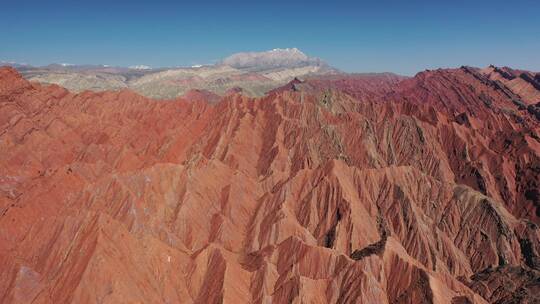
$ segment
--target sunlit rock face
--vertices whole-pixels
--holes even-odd
[[[240,90],[232,90],[222,98],[199,90],[167,102],[149,99],[129,91],[72,93],[58,86],[45,86],[25,81],[14,69],[0,68],[0,303],[526,303],[538,301],[540,217],[540,119],[518,101],[524,99],[519,92],[479,70],[465,67],[459,69],[427,71],[408,79],[386,74],[324,77],[304,81],[296,80],[260,98],[245,97]]]

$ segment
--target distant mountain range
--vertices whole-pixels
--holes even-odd
[[[184,95],[192,90],[204,90],[221,95],[226,94],[229,90],[240,91],[249,96],[261,96],[268,91],[283,85],[297,77],[305,77],[337,74],[341,72],[330,66],[320,59],[308,56],[296,48],[286,48],[260,52],[246,52],[234,54],[213,65],[198,65],[190,67],[152,68],[145,65],[137,65],[129,67],[117,67],[105,65],[90,65],[52,64],[40,67],[10,62],[0,62],[0,65],[8,65],[17,69],[26,79],[42,83],[57,84],[75,92],[80,92],[86,90],[96,91],[130,89],[147,97],[169,99]]]

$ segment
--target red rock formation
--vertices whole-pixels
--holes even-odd
[[[479,71],[494,81],[499,81],[519,96],[526,104],[536,103],[540,102],[540,73],[534,73],[527,71],[513,69],[506,67],[501,68],[493,66],[490,66]]]
[[[258,100],[232,93],[215,105],[199,100],[154,101],[128,91],[72,94],[60,87],[27,83],[12,69],[0,68],[0,303],[468,303],[535,301],[540,263],[540,194],[540,121],[512,97],[503,84],[498,86],[486,75],[469,68],[423,72],[411,79],[382,81],[380,87],[365,79],[297,81]]]

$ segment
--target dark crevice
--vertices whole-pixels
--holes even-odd
[[[325,235],[324,238],[323,242],[323,246],[327,248],[333,248],[336,236],[336,232],[337,226],[343,217],[339,208],[338,207],[335,216],[335,222]]]
[[[485,181],[483,177],[478,169],[473,167],[473,172],[472,172],[476,179],[477,188],[482,194],[487,195],[487,189]]]
[[[520,242],[520,247],[522,256],[525,263],[528,266],[535,269],[540,269],[540,259],[534,249],[533,244],[530,240],[525,238],[526,239],[520,239],[519,244]]]
[[[332,248],[334,244],[336,232],[336,224],[327,232],[324,238],[324,247],[328,248]]]
[[[383,253],[385,248],[386,243],[389,233],[389,231],[383,218],[380,214],[377,218],[378,226],[379,233],[381,238],[380,240],[365,247],[364,248],[355,250],[350,256],[351,259],[358,261],[364,258],[375,254],[378,255]]]

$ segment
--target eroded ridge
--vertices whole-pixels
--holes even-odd
[[[538,294],[540,201],[538,196],[540,168],[539,119],[529,110],[527,98],[534,95],[481,70],[468,68],[423,72],[409,79],[365,75],[342,79],[324,78],[294,82],[261,98],[249,98],[235,91],[206,103],[204,94],[193,94],[194,98],[155,101],[128,91],[73,94],[58,86],[44,86],[25,81],[13,69],[1,68],[0,73],[0,297],[2,303],[450,303],[522,302]]]

